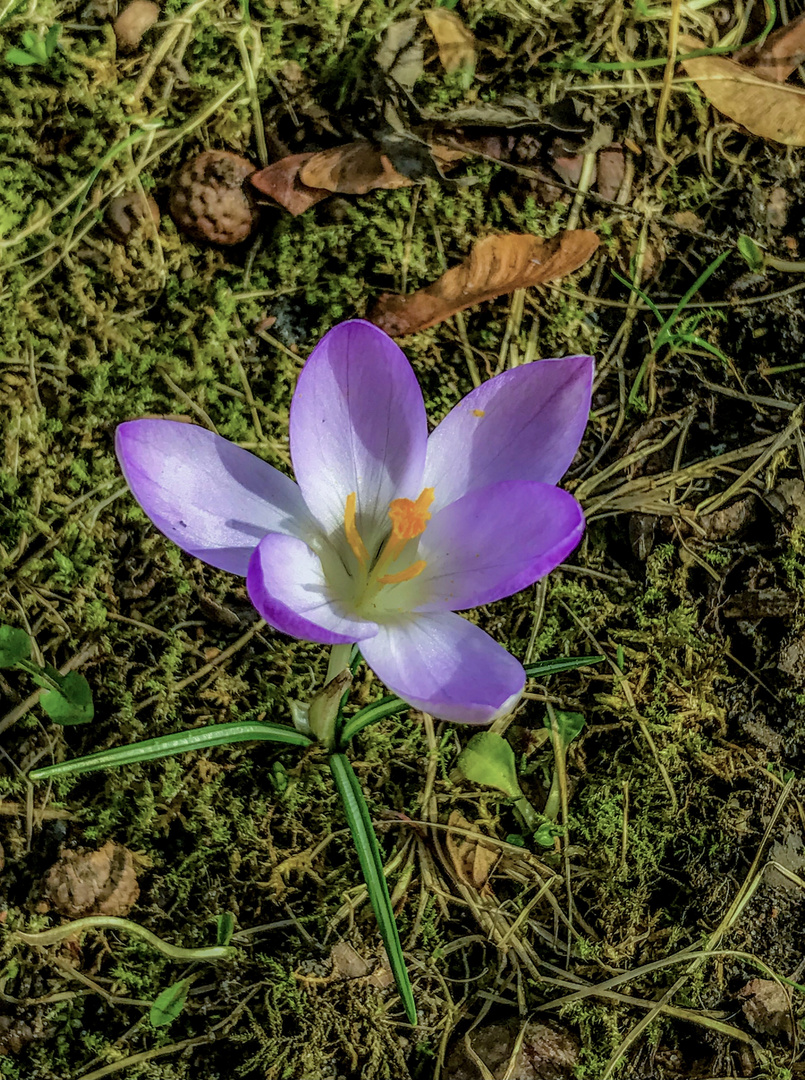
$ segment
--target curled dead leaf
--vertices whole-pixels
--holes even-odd
[[[311,155],[299,166],[298,181],[307,188],[320,189],[326,193],[338,193],[344,195],[362,195],[376,189],[391,190],[411,186],[420,175],[439,176],[439,169],[448,168],[464,156],[462,151],[436,144],[432,146],[418,142],[409,142],[409,153],[415,149],[419,151],[416,157],[422,160],[409,176],[395,168],[390,156],[393,152],[390,144],[388,155],[367,140],[356,141]],[[405,146],[395,146],[399,157],[394,157],[399,166],[406,159]],[[427,162],[428,168],[422,169],[423,162]]]
[[[714,108],[759,137],[791,146],[805,146],[805,89],[784,83],[771,82],[758,76],[752,69],[724,56],[712,55],[683,60],[682,66]],[[693,51],[706,47],[698,39],[687,36],[680,38],[680,47],[686,51]]]
[[[299,215],[320,201],[330,196],[331,190],[319,187],[311,187],[301,181],[299,177],[300,169],[318,154],[313,152],[287,156],[263,169],[252,174],[249,181],[256,190],[272,199],[294,216]]]
[[[439,7],[424,12],[425,19],[437,43],[441,64],[446,72],[451,73],[461,69],[474,70],[476,61],[476,44],[474,36],[455,12],[443,7]]]
[[[509,234],[488,237],[475,243],[469,255],[463,262],[447,271],[433,284],[408,295],[382,294],[368,317],[391,336],[403,336],[432,326],[471,306],[515,290],[559,279],[576,270],[590,258],[599,245],[597,234],[587,230],[570,230],[546,240],[531,235]]]

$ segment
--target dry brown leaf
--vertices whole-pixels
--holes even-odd
[[[759,137],[791,146],[805,146],[805,90],[788,84],[771,82],[758,77],[751,69],[723,56],[703,56],[683,61],[682,66],[708,100],[717,110]],[[682,37],[679,43],[684,50],[693,51],[704,47],[703,43],[692,37]]]
[[[471,306],[515,290],[562,278],[582,266],[600,245],[597,235],[589,230],[574,230],[561,233],[547,241],[531,235],[509,234],[488,237],[475,243],[467,259],[447,271],[433,284],[408,295],[382,294],[368,317],[391,336],[402,336],[430,327]]]
[[[501,854],[497,849],[476,839],[449,832],[446,839],[446,848],[457,880],[485,896],[491,895],[492,891],[488,883],[489,877]],[[452,811],[448,821],[450,827],[473,831],[478,831],[478,826],[469,821],[458,811]]]
[[[299,170],[299,179],[306,186],[344,194],[361,195],[375,189],[394,189],[413,185],[413,181],[396,171],[388,158],[364,139],[314,154]]]
[[[249,181],[258,191],[272,199],[294,216],[299,215],[320,201],[330,196],[331,190],[306,185],[299,178],[300,169],[312,158],[318,156],[313,152],[287,156],[250,176]]]
[[[423,13],[437,44],[441,63],[446,72],[450,73],[463,69],[473,70],[476,62],[476,44],[474,36],[456,13],[445,8],[436,8]]]
[[[788,23],[769,35],[761,46],[751,46],[741,50],[734,55],[733,59],[751,68],[754,74],[763,79],[774,82],[784,82],[805,59],[805,13],[802,13]]]

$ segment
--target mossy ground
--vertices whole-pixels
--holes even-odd
[[[629,149],[632,189],[620,204],[588,195],[579,220],[603,238],[596,259],[569,283],[528,296],[522,317],[503,298],[466,314],[466,335],[484,378],[516,356],[596,352],[603,364],[588,435],[568,480],[591,512],[584,545],[547,583],[477,615],[520,659],[601,651],[617,662],[535,686],[509,729],[526,791],[539,806],[551,781],[552,754],[532,737],[542,726],[546,700],[584,712],[588,726],[569,755],[569,821],[556,852],[502,846],[491,899],[460,893],[442,858],[445,822],[455,808],[499,842],[519,829],[507,801],[457,782],[452,765],[470,733],[403,714],[358,737],[352,754],[384,847],[422,1021],[417,1032],[405,1027],[393,990],[327,977],[331,945],[342,937],[374,963],[378,936],[323,756],[244,745],[55,784],[26,786],[24,771],[44,762],[197,725],[240,719],[288,720],[287,698],[306,699],[325,677],[324,651],[258,628],[241,582],[185,557],[150,526],[125,489],[112,449],[116,424],[146,414],[190,416],[288,470],[287,412],[300,365],[319,336],[340,319],[363,314],[377,293],[422,285],[465,254],[474,239],[497,229],[552,234],[567,222],[571,199],[543,207],[517,172],[478,158],[462,167],[474,186],[434,185],[327,202],[298,218],[271,212],[254,243],[228,251],[202,247],[178,234],[166,211],[170,175],[195,150],[223,147],[255,157],[254,101],[271,124],[287,123],[283,74],[293,61],[310,96],[355,77],[391,23],[419,9],[407,3],[251,3],[249,25],[238,3],[169,1],[141,48],[118,57],[105,4],[8,4],[0,16],[3,51],[27,29],[62,23],[61,47],[48,66],[2,68],[0,239],[3,250],[0,398],[3,419],[2,620],[28,629],[41,658],[60,665],[79,654],[96,699],[94,724],[59,730],[36,708],[18,709],[32,687],[14,671],[0,676],[13,715],[0,764],[6,929],[31,929],[56,921],[38,910],[42,877],[64,846],[98,847],[110,838],[138,853],[142,894],[131,919],[188,948],[212,943],[220,914],[235,914],[237,958],[197,969],[187,1006],[169,1028],[150,1028],[147,1004],[186,972],[130,938],[90,933],[80,946],[34,950],[6,938],[0,988],[4,1011],[32,1035],[0,1059],[0,1075],[18,1080],[80,1080],[122,1073],[131,1080],[425,1079],[440,1074],[446,1043],[483,1010],[525,1015],[576,990],[583,991],[553,1014],[582,1040],[578,1077],[755,1075],[780,1080],[798,1070],[798,1048],[747,1027],[736,992],[766,970],[802,982],[802,883],[763,875],[767,862],[802,848],[803,670],[788,660],[804,630],[803,442],[797,424],[748,477],[764,446],[723,466],[682,471],[785,431],[800,396],[804,321],[787,277],[747,281],[733,253],[690,308],[697,334],[722,350],[723,360],[693,345],[658,355],[632,405],[626,398],[658,327],[644,308],[629,322],[629,293],[612,275],[638,272],[654,301],[672,305],[710,261],[748,231],[760,245],[803,244],[803,158],[729,129],[703,154],[712,114],[690,86],[673,94],[662,160],[652,137],[659,76],[551,70],[549,59],[664,56],[667,11],[598,3],[467,2],[457,8],[485,46],[472,87],[443,75],[431,45],[416,99],[436,111],[517,92],[545,105],[567,94]],[[472,387],[459,330],[449,322],[404,340],[435,421]],[[164,214],[122,245],[104,225],[108,198],[122,189],[153,193]],[[693,511],[735,482],[755,500],[746,524],[720,535]],[[624,1041],[663,993],[684,976],[673,997],[632,1044]],[[779,187],[794,201],[784,227],[762,211]],[[745,597],[753,591],[782,597],[782,615],[758,612]],[[240,41],[253,60],[255,89],[247,92]],[[357,694],[367,701],[383,691],[366,672]],[[717,951],[694,964],[683,950]],[[623,975],[611,993],[593,989]]]

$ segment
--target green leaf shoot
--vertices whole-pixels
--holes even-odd
[[[42,696],[40,702],[47,715],[55,722],[64,726],[81,724],[90,722],[94,716],[94,708],[91,689],[85,677],[76,671],[70,671],[63,677],[59,676],[58,688],[50,690]]]
[[[220,946],[227,946],[231,940],[235,927],[235,916],[229,911],[223,911],[218,918],[216,928],[216,943]]]
[[[161,1027],[166,1026],[175,1020],[183,1010],[193,978],[189,977],[178,981],[161,992],[151,1006],[149,1013],[149,1022],[154,1027]]]
[[[29,636],[24,630],[3,624],[0,628],[0,668],[11,668],[21,661],[28,659],[31,653],[31,644]]]
[[[517,799],[522,798],[522,792],[517,775],[514,752],[505,738],[493,731],[483,731],[472,737],[457,759],[456,766],[467,780],[500,790],[510,798]]]

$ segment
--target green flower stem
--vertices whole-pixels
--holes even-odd
[[[88,930],[118,930],[139,937],[170,959],[184,962],[191,961],[213,961],[225,959],[233,955],[237,950],[227,946],[217,946],[202,948],[183,948],[169,944],[140,925],[122,918],[109,916],[89,916],[46,931],[32,933],[16,932],[13,936],[26,944],[34,946],[48,946]]]
[[[331,649],[326,677],[325,680],[325,685],[338,675],[341,671],[349,669],[350,663],[350,659],[353,646],[350,644],[345,645],[333,645]]]

